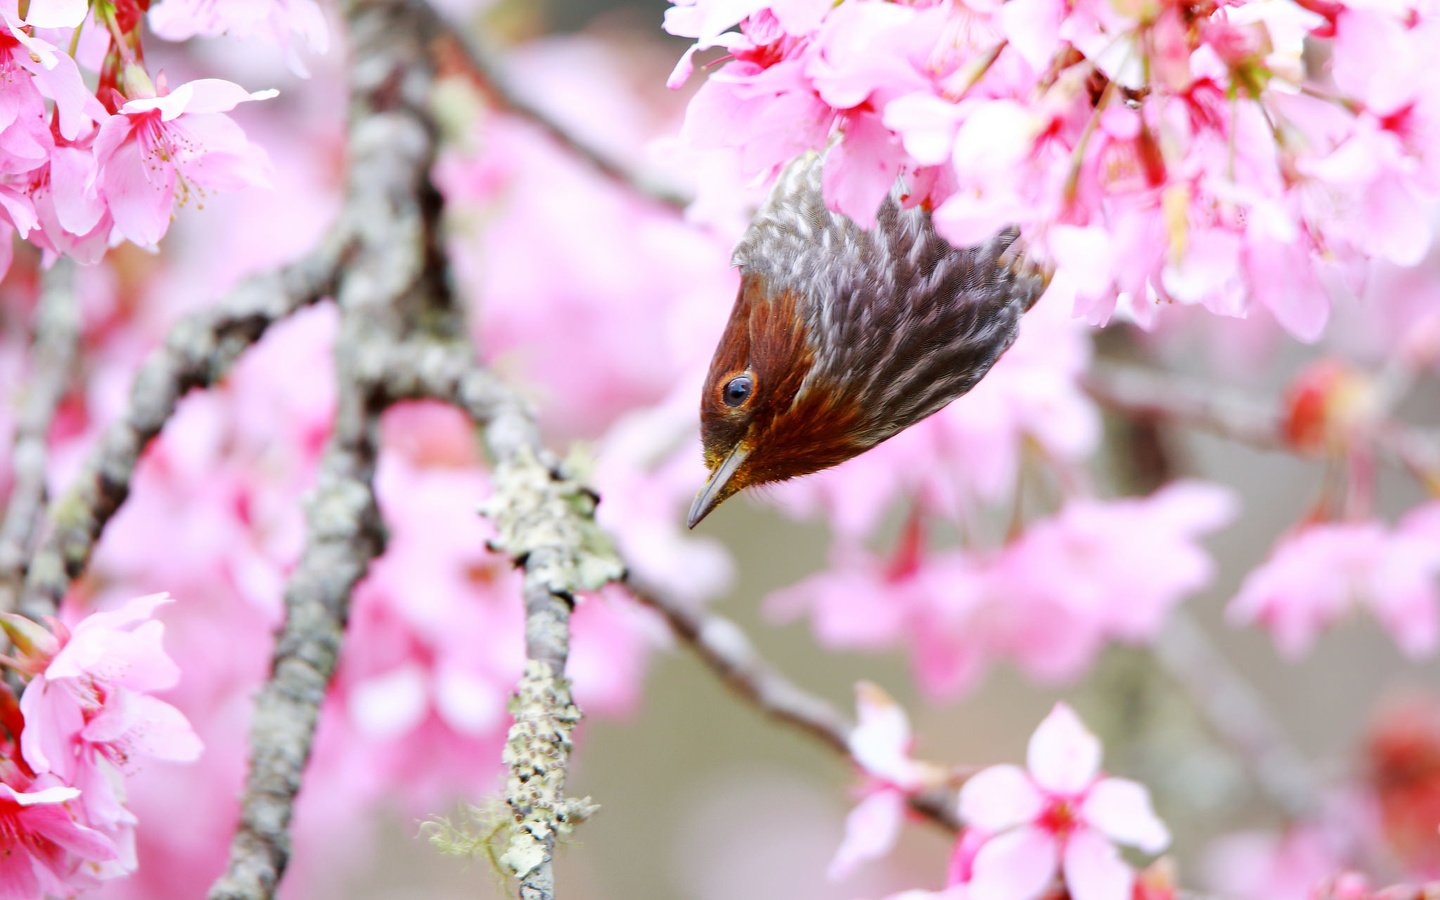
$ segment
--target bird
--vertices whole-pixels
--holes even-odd
[[[827,208],[821,186],[824,158],[813,151],[787,164],[734,250],[731,263],[741,272],[739,290],[703,383],[700,407],[701,440],[708,476],[688,511],[688,526],[692,529],[721,503],[741,490],[823,470],[864,452],[936,412],[972,388],[1014,342],[1022,316],[1046,289],[1048,271],[1028,258],[1015,227],[1003,228],[979,245],[957,249],[938,233],[924,205],[906,205],[899,180],[881,204],[874,227],[865,230],[847,216]]]

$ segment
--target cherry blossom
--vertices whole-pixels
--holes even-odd
[[[240,103],[274,97],[277,91],[248,92],[236,84],[218,79],[202,79],[178,85],[174,90],[159,96],[129,100],[101,125],[94,144],[95,170],[87,189],[104,199],[119,234],[142,246],[153,246],[164,236],[175,204],[203,203],[206,192],[267,183],[267,158],[224,113]]]
[[[108,838],[77,820],[73,806],[81,792],[76,788],[54,783],[54,778],[40,778],[23,790],[17,790],[7,779],[0,782],[0,856],[0,898],[7,900],[29,900],[44,896],[73,896],[79,887],[94,884],[84,868],[114,859],[117,850]]]
[[[1270,630],[1279,651],[1293,659],[1309,650],[1319,632],[1357,607],[1369,609],[1408,656],[1417,657],[1432,653],[1440,636],[1440,600],[1435,579],[1440,575],[1440,545],[1436,539],[1440,522],[1440,507],[1431,504],[1411,512],[1393,530],[1376,521],[1330,522],[1304,525],[1280,540],[1268,560],[1249,574],[1228,609],[1228,617],[1237,624],[1260,623]]]
[[[1130,845],[1149,855],[1162,851],[1170,842],[1170,834],[1151,808],[1147,790],[1137,782],[1100,775],[1101,745],[1068,706],[1059,703],[1037,729],[1029,744],[1026,770],[1008,764],[985,769],[968,780],[960,792],[960,817],[984,837],[969,862],[966,882],[970,900],[1030,900],[1043,896],[1057,875],[1075,900],[1129,900],[1135,880],[1134,871],[1120,858],[1116,844]]]
[[[314,0],[256,0],[244,3],[228,3],[217,0],[164,0],[149,8],[148,19],[153,32],[166,40],[181,41],[197,36],[213,37],[224,34],[236,37],[256,37],[278,45],[284,53],[287,64],[296,74],[309,75],[297,42],[312,54],[325,54],[329,44],[329,31],[321,6]]]
[[[1075,499],[1054,516],[1033,522],[1005,546],[992,551],[926,550],[921,518],[915,518],[890,559],[877,558],[852,542],[839,544],[831,569],[770,597],[766,606],[782,619],[809,612],[817,634],[828,646],[876,649],[898,643],[909,648],[920,684],[935,695],[951,695],[971,690],[992,661],[1009,657],[1037,678],[1063,681],[1079,676],[1109,640],[1144,642],[1156,636],[1168,612],[1187,595],[1209,583],[1214,565],[1196,540],[1231,520],[1236,509],[1232,495],[1212,484],[1175,483],[1147,498],[1110,501]]]
[[[1433,145],[1440,94],[1421,72],[1434,36],[1433,18],[1410,8],[1251,2],[1188,7],[1167,3],[1118,7],[1102,3],[894,4],[859,0],[831,6],[688,1],[667,13],[666,30],[695,40],[671,78],[672,86],[689,77],[695,52],[723,46],[730,61],[712,72],[692,102],[684,137],[696,144],[736,152],[748,173],[770,174],[798,151],[829,148],[824,183],[830,206],[866,225],[897,175],[934,209],[937,227],[957,245],[974,244],[1006,225],[1019,225],[1035,253],[1057,264],[1056,291],[1092,322],[1104,323],[1117,311],[1148,325],[1162,306],[1191,303],[1231,317],[1265,309],[1296,336],[1313,341],[1328,321],[1330,285],[1358,288],[1368,257],[1414,265],[1432,242],[1426,210],[1440,191]],[[1331,40],[1335,54],[1328,72],[1304,63],[1305,40]]]
[[[851,756],[868,777],[862,798],[846,819],[845,836],[830,865],[828,873],[832,880],[844,879],[861,863],[883,856],[895,843],[906,812],[908,795],[943,782],[946,773],[932,765],[913,760],[909,756],[912,741],[909,723],[904,711],[892,698],[876,685],[864,681],[856,686],[858,725],[851,731],[848,741]]]
[[[133,817],[124,811],[107,769],[130,771],[144,758],[186,763],[199,757],[201,745],[187,720],[173,705],[150,695],[176,685],[180,671],[162,647],[164,625],[153,618],[156,608],[173,601],[164,593],[133,599],[119,609],[89,614],[60,640],[58,652],[27,685],[19,704],[26,721],[20,744],[27,763],[37,773],[53,773],[65,783],[81,787],[89,821],[101,827],[133,825]]]

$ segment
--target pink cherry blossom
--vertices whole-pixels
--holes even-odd
[[[1371,610],[1407,655],[1417,657],[1432,653],[1440,637],[1440,598],[1435,581],[1440,572],[1440,505],[1430,504],[1413,511],[1392,530],[1376,521],[1322,523],[1302,526],[1278,542],[1269,559],[1248,576],[1228,608],[1228,617],[1237,624],[1260,623],[1270,630],[1280,652],[1294,659],[1307,651],[1320,631],[1359,606]]]
[[[11,786],[9,778],[0,783],[0,900],[27,900],[47,896],[70,897],[81,887],[93,885],[95,881],[87,869],[116,857],[116,849],[109,838],[79,821],[74,806],[81,793],[78,789],[56,783],[54,779],[43,776],[21,790]]]
[[[856,685],[858,723],[850,734],[848,742],[851,756],[869,778],[862,798],[846,819],[845,836],[830,865],[828,875],[833,880],[844,879],[864,862],[881,857],[891,849],[898,837],[907,810],[907,795],[942,782],[945,774],[934,766],[913,760],[909,756],[912,741],[908,719],[903,709],[880,688],[866,681]]]
[[[192,761],[200,755],[201,744],[183,715],[175,707],[149,694],[175,685],[180,672],[162,647],[163,625],[152,617],[158,607],[172,601],[166,594],[138,597],[116,610],[93,613],[81,620],[61,641],[59,650],[43,671],[28,683],[19,703],[26,722],[20,746],[28,765],[37,773],[54,773],[66,783],[85,788],[84,802],[94,824],[128,820],[99,766],[112,766],[122,772],[132,769],[141,758],[180,762]]]
[[[917,516],[888,561],[848,542],[839,543],[831,569],[770,597],[767,608],[782,618],[809,612],[817,635],[829,646],[873,649],[898,644],[909,648],[920,685],[936,695],[952,695],[972,689],[992,662],[1008,657],[1037,679],[1062,680],[1078,678],[1108,641],[1145,642],[1156,636],[1168,612],[1187,595],[1209,583],[1214,565],[1197,540],[1232,519],[1236,505],[1230,493],[1214,485],[1181,481],[1150,496],[1111,501],[1074,499],[1055,516],[1033,522],[1009,543],[993,551],[925,551],[923,521]]]
[[[1011,765],[993,766],[970,778],[961,789],[959,811],[967,825],[984,836],[971,861],[967,883],[971,900],[1034,900],[1044,895],[1058,876],[1075,900],[1130,900],[1135,873],[1119,856],[1116,844],[1130,845],[1149,855],[1162,851],[1170,842],[1169,832],[1152,810],[1147,790],[1137,782],[1100,775],[1101,745],[1069,707],[1061,702],[1039,726],[1029,744],[1026,769]]]
[[[188,82],[161,96],[129,100],[101,125],[94,142],[95,170],[86,189],[104,200],[120,235],[142,246],[152,247],[166,234],[174,206],[192,202],[201,206],[208,191],[267,184],[268,161],[263,151],[248,142],[239,127],[225,113],[242,102],[275,97],[276,91],[247,92],[236,84],[218,79],[202,79]]]
[[[959,246],[975,243],[1002,227],[1018,224],[1035,254],[1057,264],[1056,291],[1092,322],[1105,322],[1117,312],[1148,326],[1163,307],[1194,304],[1228,317],[1264,310],[1301,339],[1315,340],[1326,326],[1331,287],[1357,291],[1371,257],[1414,265],[1433,241],[1425,210],[1440,194],[1440,156],[1434,149],[1440,128],[1440,90],[1422,72],[1437,31],[1434,16],[1406,3],[1316,5],[1249,1],[1182,10],[1172,4],[1059,3],[1048,0],[975,4],[848,2],[800,17],[765,4],[688,0],[667,14],[667,30],[696,39],[671,80],[688,78],[696,49],[724,46],[731,62],[713,71],[693,101],[684,137],[700,146],[733,149],[747,173],[769,173],[798,151],[829,148],[824,185],[829,204],[865,225],[896,176],[934,208],[937,228]],[[1330,72],[1301,58],[1308,41],[1334,43]],[[769,116],[783,116],[792,124],[783,133]]]

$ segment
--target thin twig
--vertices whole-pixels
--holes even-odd
[[[1139,365],[1098,363],[1082,377],[1082,386],[1097,403],[1112,411],[1132,418],[1160,420],[1206,431],[1259,449],[1282,450],[1285,446],[1278,412],[1246,395],[1219,390],[1212,384],[1188,380]]]
[[[1082,377],[1082,386],[1097,403],[1111,411],[1138,420],[1158,420],[1200,430],[1262,450],[1300,452],[1286,440],[1280,409],[1238,391],[1221,389],[1212,384],[1184,378],[1139,365],[1098,363]],[[1440,432],[1423,430],[1384,420],[1367,434],[1382,460],[1405,469],[1427,486],[1440,488]]]
[[[14,611],[41,521],[46,492],[46,455],[47,435],[57,407],[70,383],[80,332],[79,304],[75,292],[75,265],[63,256],[45,273],[36,312],[30,375],[26,382],[11,455],[13,485],[0,529],[0,611]]]
[[[1199,624],[1183,608],[1171,612],[1166,625],[1152,645],[1152,654],[1164,670],[1180,685],[1214,731],[1229,744],[1266,796],[1293,821],[1304,821],[1317,811],[1320,798],[1319,783],[1308,760],[1296,750],[1255,687],[1226,659]]]
[[[633,575],[627,583],[636,599],[660,613],[676,636],[693,651],[732,691],[763,713],[802,732],[859,767],[850,749],[850,737],[855,726],[847,717],[826,700],[802,689],[760,656],[740,626],[714,613],[692,611],[666,597],[663,592],[639,582]],[[936,789],[906,797],[913,812],[952,832],[961,828],[953,790]],[[958,785],[970,772],[958,769],[952,782]]]
[[[1269,800],[1294,821],[1314,813],[1318,799],[1318,781],[1309,763],[1281,730],[1259,691],[1231,664],[1202,627],[1184,608],[1170,612],[1167,624],[1150,647],[1152,658],[1177,684]],[[1257,404],[1160,376],[1140,365],[1108,365],[1093,370],[1086,385],[1101,403],[1126,416],[1126,428],[1118,434],[1115,446],[1124,463],[1118,468],[1126,490],[1147,495],[1180,475],[1183,465],[1167,429],[1177,424],[1196,425],[1247,443],[1276,448],[1282,446],[1277,416],[1266,412]]]

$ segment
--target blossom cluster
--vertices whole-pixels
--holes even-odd
[[[1029,741],[1026,768],[1005,764],[988,767],[965,778],[959,794],[957,810],[963,829],[956,844],[945,889],[938,892],[914,890],[891,896],[890,900],[1034,900],[1064,895],[1081,900],[1171,900],[1174,885],[1142,879],[1119,854],[1121,844],[1153,856],[1169,847],[1170,833],[1151,807],[1148,791],[1139,783],[1101,773],[1101,744],[1069,706],[1059,702],[1040,724]],[[857,691],[859,723],[850,736],[850,751],[868,780],[864,798],[847,819],[845,836],[830,869],[831,878],[845,877],[861,863],[886,853],[896,841],[908,799],[947,782],[949,772],[911,758],[909,725],[904,711],[879,688],[862,682]]]
[[[1147,642],[1159,633],[1168,612],[1190,593],[1208,584],[1214,566],[1197,539],[1230,521],[1234,513],[1233,496],[1212,484],[1174,483],[1149,498],[1108,501],[1074,499],[1055,516],[1035,522],[993,554],[963,550],[925,551],[917,521],[890,560],[875,560],[860,547],[841,552],[830,569],[769,598],[772,611],[787,616],[809,611],[820,639],[830,646],[872,648],[899,645],[910,649],[918,682],[932,694],[943,696],[969,691],[993,660],[1010,659],[1034,677],[1049,681],[1071,680],[1084,673],[1108,641]]]
[[[151,249],[162,239],[178,206],[202,207],[209,193],[268,183],[269,162],[263,150],[252,144],[227,113],[241,103],[274,97],[275,90],[250,92],[229,81],[206,77],[171,85],[164,72],[148,70],[140,35],[148,3],[140,0],[67,0],[24,4],[0,11],[0,246],[0,275],[10,267],[15,235],[41,248],[49,259],[62,254],[87,264],[97,262],[111,246],[124,240]],[[149,10],[157,34],[172,38],[246,30],[286,35],[297,30],[311,47],[323,47],[327,31],[315,0],[268,0],[259,3],[219,4],[166,0]]]
[[[187,763],[199,757],[202,745],[181,711],[152,694],[174,687],[181,673],[162,647],[164,627],[153,615],[172,598],[159,594],[134,599],[117,609],[89,614],[71,629],[53,621],[49,629],[15,614],[5,614],[0,624],[17,650],[5,662],[28,681],[17,703],[8,686],[0,691],[0,721],[6,732],[0,752],[0,845],[0,896],[14,899],[65,895],[135,871],[135,815],[127,808],[124,780],[146,760]]]
[[[1091,322],[1105,322],[1119,305],[1144,324],[1165,304],[1196,304],[1229,316],[1264,308],[1295,336],[1314,340],[1325,326],[1332,292],[1356,288],[1370,257],[1413,266],[1432,243],[1427,210],[1440,192],[1440,160],[1432,139],[1440,119],[1440,87],[1425,74],[1430,49],[1440,38],[1440,17],[1431,1],[1354,2],[1111,0],[950,0],[892,3],[875,0],[677,0],[664,19],[668,32],[695,40],[670,79],[676,86],[690,75],[696,50],[724,48],[728,62],[710,74],[690,104],[684,136],[695,145],[730,148],[750,174],[767,174],[801,151],[828,147],[823,183],[830,206],[867,225],[896,178],[903,178],[912,201],[933,207],[937,229],[960,247],[978,242],[1006,225],[1018,225],[1033,252],[1058,266],[1058,285]]]

